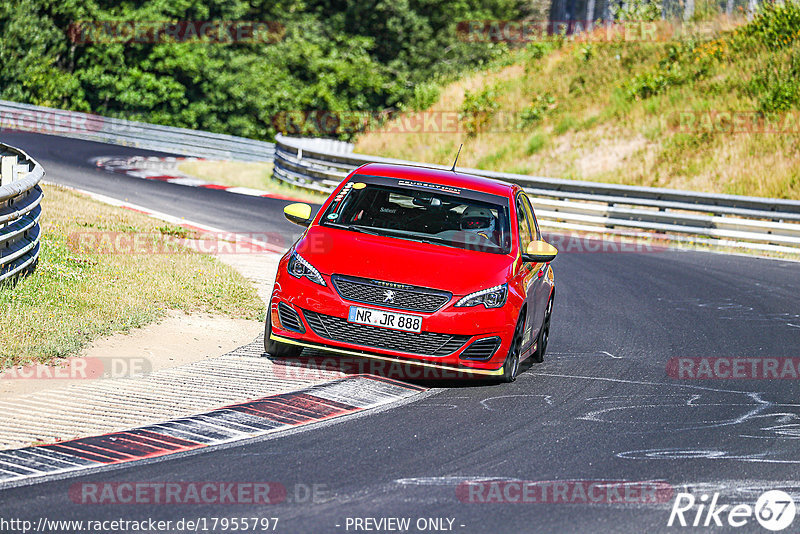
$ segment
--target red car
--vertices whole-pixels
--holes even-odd
[[[353,171],[331,195],[313,218],[310,205],[293,203],[284,209],[287,219],[308,228],[280,262],[266,320],[265,352],[278,357],[295,357],[307,346],[340,354],[389,360],[511,381],[517,377],[520,361],[528,357],[541,363],[547,346],[554,294],[554,277],[550,264],[558,251],[542,239],[530,201],[518,185],[456,172],[401,165],[367,164]]]

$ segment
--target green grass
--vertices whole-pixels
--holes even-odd
[[[392,134],[390,128],[361,136],[356,145],[357,152],[446,165],[452,157],[450,148],[464,142],[459,165],[509,172],[523,170],[536,175],[748,195],[800,199],[800,42],[800,4],[795,0],[782,5],[767,5],[752,21],[728,19],[714,11],[711,1],[697,6],[695,19],[707,22],[672,33],[668,22],[658,21],[659,35],[671,35],[670,40],[647,41],[575,42],[559,40],[510,52],[506,66],[471,75],[442,88],[431,110],[471,110],[480,112],[480,129],[467,116],[460,132],[429,132],[416,135]],[[755,117],[794,117],[794,127],[771,133],[758,128],[736,132],[702,119],[728,112]],[[510,131],[492,127],[493,121],[517,112],[519,128]],[[686,112],[696,114],[698,119],[689,130],[680,128],[679,116]]]
[[[0,330],[0,368],[27,362],[49,363],[56,359],[73,355],[93,339],[143,326],[162,317],[168,309],[217,313],[237,318],[262,319],[264,307],[251,284],[231,268],[212,257],[194,252],[169,240],[193,236],[185,229],[164,223],[135,212],[101,204],[77,193],[47,185],[43,202],[42,247],[38,267],[31,275],[20,279],[16,285],[0,284],[0,314],[3,326]],[[86,244],[129,239],[139,235],[148,248],[169,252],[152,254],[112,253]]]

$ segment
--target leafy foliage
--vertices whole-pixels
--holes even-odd
[[[459,119],[468,135],[473,136],[485,130],[490,123],[495,112],[499,106],[497,99],[497,91],[495,87],[489,87],[481,91],[475,92],[465,91],[464,100],[459,110]]]
[[[528,107],[522,110],[520,117],[522,127],[527,127],[541,120],[547,112],[557,108],[555,97],[549,93],[545,93],[536,96]]]
[[[328,0],[150,0],[135,3],[104,0],[22,0],[0,3],[0,98],[99,114],[271,140],[278,131],[275,117],[285,111],[377,111],[402,107],[423,108],[436,100],[438,82],[483,65],[506,49],[493,44],[460,42],[455,29],[458,20],[519,18],[523,13],[521,0],[447,0],[371,0],[345,3]],[[173,40],[88,42],[75,38],[75,24],[84,21],[256,21],[268,21],[282,28],[277,42],[253,39],[219,43],[208,40],[177,42]]]
[[[618,21],[652,22],[658,20],[662,17],[662,2],[657,0],[632,0],[625,2],[613,1],[609,3],[609,13],[612,19]]]
[[[753,20],[741,30],[741,38],[759,42],[766,46],[781,48],[790,46],[800,38],[800,3],[790,0],[784,3],[766,2],[762,4]]]
[[[750,81],[749,88],[758,101],[759,109],[764,112],[771,112],[788,111],[794,108],[800,101],[800,47],[796,47],[787,55],[770,58],[765,69],[756,73]]]

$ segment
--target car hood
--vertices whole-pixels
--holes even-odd
[[[341,274],[445,290],[457,295],[463,295],[507,282],[513,267],[513,258],[509,255],[474,251],[390,237],[376,236],[340,229],[315,226],[311,227],[296,245],[296,251],[324,275]]]

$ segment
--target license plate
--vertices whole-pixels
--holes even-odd
[[[349,310],[348,322],[359,324],[365,324],[380,327],[419,333],[421,332],[422,324],[422,317],[387,311],[351,306]]]

